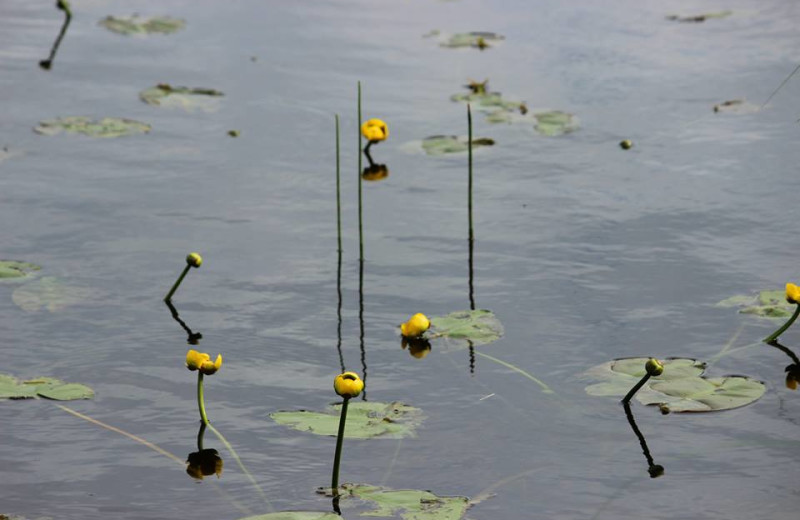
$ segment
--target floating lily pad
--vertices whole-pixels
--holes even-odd
[[[785,298],[786,294],[784,290],[769,290],[760,292],[755,296],[737,295],[718,302],[716,305],[720,307],[739,307],[739,313],[748,314],[766,318],[788,318],[793,314],[795,306],[787,302]]]
[[[362,439],[378,437],[385,438],[396,438],[413,437],[417,426],[421,423],[424,417],[419,409],[398,402],[386,403],[370,401],[352,401],[348,407],[345,437]],[[316,412],[307,410],[274,412],[269,416],[278,423],[299,430],[319,435],[336,436],[338,432],[341,404],[331,405],[325,412]]]
[[[87,386],[76,383],[68,383],[52,378],[38,378],[25,381],[20,381],[15,377],[5,374],[0,374],[0,399],[15,399],[44,398],[64,401],[69,400],[90,399],[94,397],[94,391]]]
[[[25,311],[30,312],[37,312],[45,309],[51,312],[58,312],[67,307],[89,299],[95,295],[93,290],[66,285],[57,278],[53,277],[42,277],[42,278],[18,287],[12,294],[12,299],[15,304]]]
[[[110,138],[144,133],[148,133],[151,129],[150,125],[133,120],[118,118],[104,118],[98,121],[88,117],[76,116],[59,118],[41,121],[34,131],[40,134],[51,136],[62,132],[69,133],[78,133],[94,137]]]
[[[205,88],[192,88],[180,86],[173,86],[163,83],[142,91],[139,95],[141,100],[146,103],[155,106],[159,106],[171,108],[180,108],[190,111],[197,109],[201,109],[207,111],[215,111],[218,107],[217,98],[224,95],[221,91]]]
[[[387,517],[394,517],[398,515],[405,520],[458,520],[462,518],[471,504],[470,498],[461,496],[439,496],[429,491],[419,490],[394,490],[387,488],[362,484],[345,484],[339,488],[342,498],[354,497],[374,505],[376,509],[362,513],[362,516]]]
[[[40,266],[31,263],[18,261],[6,260],[0,260],[0,279],[11,279],[27,277],[33,272],[40,270]]]
[[[113,32],[124,35],[168,34],[176,32],[185,26],[185,20],[166,17],[139,17],[138,15],[122,17],[109,16],[98,23]]]
[[[431,318],[431,324],[432,330],[425,335],[432,340],[441,337],[470,342],[474,346],[486,344],[496,341],[504,334],[503,326],[494,314],[488,310],[464,310],[454,312],[444,316]]]
[[[495,109],[500,108],[504,110],[518,110],[525,103],[517,101],[508,101],[503,98],[501,93],[497,92],[484,92],[480,93],[460,93],[452,95],[450,99],[456,102],[462,102],[469,103],[480,109]]]
[[[536,120],[535,129],[541,134],[547,136],[557,136],[569,133],[578,129],[579,123],[577,119],[574,115],[561,111],[550,111],[544,112],[533,113]]]
[[[492,46],[492,45],[505,39],[505,37],[491,32],[470,32],[466,33],[460,33],[451,35],[448,39],[439,44],[443,47],[453,48],[468,47],[483,49]]]
[[[240,519],[241,520],[341,520],[342,517],[332,512],[310,511],[283,511],[273,513],[251,516]]]
[[[422,147],[426,154],[431,155],[440,155],[464,152],[469,151],[468,138],[463,136],[449,136],[439,135],[427,137],[422,141]],[[489,138],[473,138],[472,143],[473,149],[484,146],[491,146],[495,144],[494,140]]]
[[[670,15],[665,18],[668,20],[686,23],[700,23],[710,19],[718,19],[725,18],[733,14],[733,12],[729,10],[724,11],[686,16]]]
[[[728,100],[714,105],[713,111],[717,113],[748,114],[754,113],[759,111],[759,107],[742,99],[736,99],[732,100]]]
[[[745,376],[732,376],[713,378],[704,377],[705,364],[696,360],[684,358],[674,358],[662,361],[664,369],[662,375],[651,377],[635,395],[636,399],[645,405],[658,405],[663,413],[674,412],[702,412],[726,410],[750,404],[762,396],[765,391],[765,384]],[[587,371],[583,376],[603,381],[586,387],[586,392],[591,395],[621,397],[625,396],[630,390],[645,374],[645,364],[649,358],[627,358],[604,363]]]

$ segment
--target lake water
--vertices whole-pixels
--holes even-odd
[[[186,325],[204,335],[197,349],[226,359],[219,373],[205,379],[209,418],[235,448],[257,487],[212,434],[204,440],[226,460],[221,478],[191,479],[182,464],[119,434],[67,413],[53,401],[0,401],[0,513],[36,518],[232,518],[289,509],[328,510],[331,502],[314,491],[329,482],[335,439],[286,429],[268,418],[276,410],[321,409],[337,399],[330,385],[339,372],[334,113],[341,116],[343,224],[341,357],[347,369],[367,374],[367,399],[404,402],[422,409],[426,417],[415,439],[346,440],[341,480],[485,498],[468,511],[469,518],[588,519],[796,519],[800,496],[800,396],[784,385],[786,354],[757,343],[780,324],[715,306],[720,300],[798,281],[797,245],[800,77],[792,78],[764,109],[745,113],[713,113],[713,105],[736,98],[760,106],[798,64],[800,4],[784,0],[582,2],[458,0],[257,2],[71,1],[74,17],[50,72],[40,69],[64,18],[50,1],[0,1],[0,149],[0,259],[21,259],[43,266],[39,277],[55,277],[81,297],[61,310],[23,310],[11,298],[21,282],[0,284],[0,350],[3,372],[26,378],[49,376],[91,385],[97,397],[65,406],[153,443],[182,460],[196,449],[195,375],[185,370],[186,335],[161,301],[192,250],[203,253],[203,267],[190,272],[173,301]],[[533,109],[562,109],[580,118],[580,130],[557,138],[538,135],[531,125],[489,124],[478,109],[473,114],[475,134],[497,142],[474,153],[474,305],[494,311],[505,327],[504,338],[476,349],[536,376],[555,391],[548,395],[523,375],[478,354],[437,346],[422,360],[402,349],[397,325],[418,311],[435,317],[470,307],[466,154],[434,157],[408,151],[415,141],[434,134],[466,134],[466,107],[448,99],[468,82],[489,78],[489,86]],[[660,415],[656,409],[632,403],[636,421],[664,475],[651,480],[643,451],[617,399],[588,396],[580,373],[610,359],[632,356],[712,358],[731,340],[731,352],[711,365],[710,375],[745,374],[765,382],[768,391],[753,405],[721,413]],[[391,137],[371,150],[391,170],[388,179],[363,183],[364,275],[359,292],[356,84],[363,86],[363,116],[388,121]],[[74,115],[132,118],[153,125],[149,134],[107,140],[74,135],[41,136],[31,130],[41,120]],[[138,92],[159,83],[223,90],[215,112],[157,108],[138,101]],[[124,37],[96,25],[104,16],[133,14],[183,17],[186,29],[171,35]],[[432,32],[492,31],[506,38],[487,50],[442,48]],[[732,16],[695,23],[668,21],[668,16],[728,10]],[[783,335],[786,347],[800,347],[800,328]],[[343,515],[352,518],[363,510],[344,500]],[[624,152],[617,144],[627,137],[635,146]]]

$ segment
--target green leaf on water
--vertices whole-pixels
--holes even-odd
[[[579,123],[577,119],[574,115],[561,111],[550,111],[534,113],[534,117],[536,121],[535,128],[540,134],[547,136],[557,136],[569,133],[578,129]]]
[[[721,301],[715,305],[719,307],[739,307],[739,312],[743,314],[749,314],[766,318],[789,318],[794,312],[795,306],[786,302],[786,294],[784,290],[767,290],[759,292],[756,296],[736,295]]]
[[[350,401],[348,408],[345,437],[362,439],[378,437],[385,438],[395,438],[414,437],[416,428],[420,425],[424,417],[419,409],[399,402],[386,403],[370,401]],[[334,404],[323,412],[303,410],[295,411],[280,411],[272,413],[270,417],[278,423],[300,431],[329,436],[337,436],[341,408],[341,404]]]
[[[0,260],[0,279],[12,279],[28,277],[34,272],[40,270],[40,266],[28,262],[8,260]]]
[[[454,48],[469,47],[483,49],[491,46],[496,43],[505,39],[505,37],[491,32],[485,32],[480,31],[473,32],[453,34],[446,40],[440,43],[441,47]]]
[[[224,95],[221,91],[205,88],[192,88],[180,86],[173,86],[163,83],[142,91],[139,95],[141,100],[146,103],[155,106],[160,106],[170,108],[181,108],[188,111],[199,109],[206,111],[215,111],[218,107],[218,98]]]
[[[362,516],[385,517],[394,517],[398,515],[405,520],[459,520],[464,516],[471,503],[469,497],[459,496],[439,496],[429,491],[419,490],[394,490],[387,488],[362,484],[345,484],[339,487],[342,498],[354,497],[374,505],[375,509],[361,514]]]
[[[332,512],[312,511],[281,511],[279,512],[250,516],[238,520],[341,520],[342,517]]]
[[[661,376],[651,377],[635,395],[636,399],[645,405],[657,405],[665,412],[700,412],[717,411],[740,407],[751,403],[761,397],[765,390],[764,384],[745,376],[731,376],[715,378],[704,378],[705,363],[687,358],[674,358],[663,360],[664,371]],[[645,364],[649,358],[627,358],[603,363],[584,372],[584,377],[602,381],[585,387],[586,393],[594,396],[623,397],[645,374]]]
[[[122,17],[109,16],[99,22],[99,25],[103,26],[113,32],[127,36],[131,35],[162,34],[167,34],[176,32],[185,26],[184,20],[167,17],[139,17],[137,14],[132,16]]]
[[[455,153],[468,152],[468,138],[464,136],[449,136],[439,135],[427,137],[422,141],[422,147],[426,154],[431,155],[441,155]],[[484,146],[491,146],[495,144],[494,140],[489,138],[473,138],[472,143],[473,149]]]
[[[45,377],[22,381],[8,374],[0,374],[0,399],[11,399],[44,398],[64,401],[68,400],[89,399],[95,397],[92,389],[82,384],[74,383],[66,383],[57,379]]]
[[[12,301],[23,310],[29,312],[37,312],[41,310],[47,310],[51,312],[58,312],[67,307],[84,301],[93,298],[95,294],[93,290],[66,285],[55,277],[43,277],[19,287],[12,294]]]
[[[110,138],[144,133],[148,133],[151,129],[150,125],[133,120],[118,118],[104,118],[100,120],[94,120],[88,117],[78,116],[65,117],[42,121],[33,129],[37,133],[50,136],[62,133],[78,133],[93,137]]]
[[[483,93],[460,93],[452,95],[450,99],[456,102],[460,102],[469,103],[479,109],[495,109],[499,108],[505,110],[519,110],[525,103],[517,101],[510,101],[503,99],[502,94],[498,92],[485,92]]]
[[[465,310],[453,312],[445,316],[431,318],[431,328],[426,335],[430,340],[441,337],[469,342],[474,346],[487,344],[495,341],[504,335],[504,329],[501,323],[490,310]]]

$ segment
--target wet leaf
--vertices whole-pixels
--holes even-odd
[[[239,520],[341,520],[340,516],[332,512],[312,511],[282,511],[278,512],[246,517]]]
[[[482,32],[477,32],[459,33],[451,35],[451,37],[439,44],[443,47],[453,48],[468,47],[483,49],[491,46],[496,43],[505,39],[503,36],[490,32]]]
[[[348,408],[345,437],[362,439],[378,437],[385,438],[396,438],[413,437],[417,426],[421,423],[424,417],[419,409],[398,402],[386,403],[370,401],[351,401]],[[307,410],[274,412],[269,416],[278,423],[300,431],[329,436],[337,436],[341,408],[341,404],[331,405],[325,412],[316,412]]]
[[[441,155],[455,153],[459,153],[468,151],[468,141],[467,137],[461,136],[448,136],[440,135],[438,136],[432,136],[425,138],[422,142],[422,147],[426,154],[431,155]],[[494,140],[489,138],[472,138],[473,151],[477,147],[494,145]]]
[[[739,313],[748,314],[766,318],[779,318],[783,319],[788,318],[794,313],[795,306],[787,302],[785,298],[786,294],[784,290],[769,290],[759,292],[757,296],[736,295],[721,301],[715,305],[719,307],[739,307]]]
[[[12,299],[15,304],[25,311],[30,312],[37,312],[45,309],[51,312],[58,312],[67,307],[89,299],[94,296],[94,292],[88,289],[65,285],[56,277],[43,277],[19,287],[12,293]]]
[[[547,136],[557,136],[572,132],[578,129],[579,125],[577,118],[573,115],[562,111],[551,111],[547,112],[540,112],[533,114],[536,121],[535,128],[540,134]]]
[[[715,378],[704,378],[705,363],[687,358],[674,358],[661,361],[665,369],[661,376],[651,377],[634,397],[643,404],[660,406],[664,412],[701,412],[725,410],[749,404],[761,397],[765,390],[763,383],[744,376],[731,376]],[[586,387],[586,393],[595,396],[622,397],[645,375],[645,364],[648,359],[643,357],[615,360],[593,367],[584,373],[584,377],[602,381]]]
[[[439,496],[429,491],[419,490],[394,490],[387,488],[362,484],[345,484],[339,488],[343,498],[354,497],[374,505],[376,509],[361,514],[364,516],[387,517],[394,517],[398,515],[405,520],[458,520],[463,517],[470,505],[469,497],[457,496]]]
[[[503,336],[504,330],[502,325],[495,315],[489,310],[465,310],[453,312],[445,316],[431,318],[431,329],[425,336],[432,339],[443,337],[471,342],[474,346],[491,343]]]
[[[181,108],[188,111],[192,111],[197,109],[209,112],[218,109],[218,98],[224,95],[221,91],[205,88],[192,88],[181,86],[173,86],[163,83],[142,91],[139,95],[141,100],[146,103],[155,106],[160,106],[170,108]]]
[[[0,260],[0,279],[4,279],[23,278],[31,275],[31,273],[40,270],[40,266],[27,262],[8,260]]]
[[[34,131],[40,134],[51,136],[62,132],[69,133],[78,133],[94,137],[110,138],[144,133],[148,133],[151,129],[150,125],[133,120],[118,118],[104,118],[98,121],[88,117],[76,116],[59,118],[41,121]]]
[[[135,15],[122,17],[109,16],[98,23],[113,32],[124,35],[168,34],[176,32],[185,26],[184,20],[167,17],[152,17],[148,18]]]
[[[92,389],[82,384],[74,383],[66,383],[57,379],[45,377],[33,379],[21,382],[16,378],[7,374],[0,374],[0,399],[10,399],[43,398],[65,401],[67,400],[90,399],[94,397],[94,393]]]

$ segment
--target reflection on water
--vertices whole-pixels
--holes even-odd
[[[411,356],[418,359],[424,359],[430,352],[432,347],[429,341],[422,337],[411,337],[401,336],[401,348],[405,350],[407,348]]]
[[[177,310],[170,300],[163,300],[169,309],[174,320],[186,331],[187,335],[187,343],[193,345],[198,345],[201,338],[202,340],[202,333],[198,332],[195,332],[181,319]]]
[[[216,475],[219,479],[223,470],[223,460],[216,449],[205,449],[203,443],[206,426],[202,421],[197,436],[197,451],[190,453],[187,457],[187,464],[186,473],[193,478],[197,480],[202,480],[205,476]]]
[[[655,464],[650,452],[644,436],[639,429],[634,419],[629,402],[622,402],[629,425],[636,435],[639,441],[648,465],[648,472],[651,478],[656,478],[662,476],[664,473],[664,466],[657,464]]]
[[[792,350],[775,340],[767,344],[785,353],[793,362],[785,367],[785,387],[791,390],[796,390],[800,381],[800,360]]]
[[[53,44],[50,54],[48,58],[39,62],[40,67],[45,70],[50,70],[55,57],[62,40],[65,35],[72,18],[72,14],[69,3],[65,0],[57,0],[56,5],[57,9],[64,11],[65,15],[64,21],[57,37]]]

